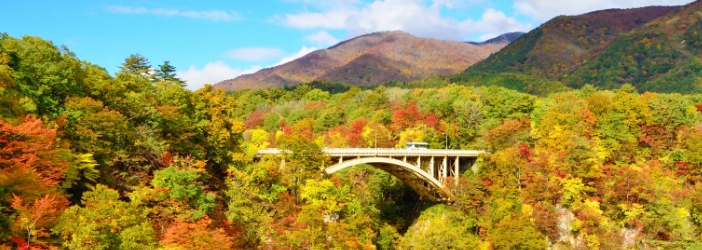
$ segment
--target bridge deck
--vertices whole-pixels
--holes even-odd
[[[469,150],[421,149],[383,148],[322,148],[322,151],[332,157],[350,157],[359,156],[363,157],[374,156],[396,157],[407,156],[430,156],[467,157],[476,157],[485,152],[481,150]],[[268,154],[280,154],[281,150],[274,148],[259,150],[257,153],[257,157],[261,157]]]

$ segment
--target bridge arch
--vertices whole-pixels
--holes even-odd
[[[449,178],[455,178],[465,171],[472,170],[477,158],[486,151],[479,150],[429,149],[416,150],[393,148],[321,148],[330,158],[331,162],[338,163],[328,167],[327,162],[321,164],[327,174],[332,174],[338,171],[355,165],[366,164],[385,171],[396,177],[409,186],[422,197],[435,201],[450,201],[454,200],[452,193],[445,188],[444,182]],[[257,151],[256,158],[260,158],[266,155],[283,155],[290,151],[270,148]],[[285,166],[284,156],[280,165]]]
[[[443,183],[425,171],[416,166],[404,161],[392,158],[382,157],[367,157],[363,158],[358,158],[342,162],[325,168],[326,174],[332,174],[336,172],[356,165],[365,164],[370,165],[383,170],[391,174],[401,180],[421,196],[429,199],[433,201],[445,201],[453,198],[450,192],[444,188]]]

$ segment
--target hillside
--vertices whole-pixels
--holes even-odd
[[[699,79],[702,75],[702,13],[702,1],[697,1],[676,10],[666,15],[647,23],[643,26],[620,36],[599,53],[593,54],[585,59],[585,63],[571,74],[562,76],[564,82],[573,87],[577,87],[587,84],[607,88],[616,88],[624,84],[632,84],[641,92],[649,91],[666,92],[700,93],[702,89],[702,84]]]
[[[616,41],[622,35],[644,27],[649,23],[658,18],[666,15],[681,7],[662,7],[655,6],[642,8],[602,10],[576,16],[559,16],[545,23],[541,26],[522,36],[504,49],[466,70],[467,73],[482,72],[512,72],[521,73],[553,80],[560,80],[570,73],[575,71],[588,62],[588,58],[605,50]]]
[[[318,50],[291,62],[271,68],[264,69],[255,73],[220,82],[214,87],[226,90],[257,89],[291,86],[316,80],[324,80],[330,82],[341,82],[357,85],[370,85],[385,82],[390,80],[409,81],[433,76],[457,74],[469,66],[485,58],[507,45],[508,40],[501,40],[497,42],[480,45],[458,42],[415,37],[409,34],[399,31],[373,33],[361,36],[340,43],[327,49]]]

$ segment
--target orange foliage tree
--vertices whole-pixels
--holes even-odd
[[[188,222],[187,219],[182,219],[176,218],[174,224],[166,230],[161,241],[165,246],[171,248],[194,249],[231,249],[232,241],[226,234],[223,229],[214,229],[210,227],[212,220],[206,216],[195,222]]]
[[[37,185],[41,187],[49,187],[57,185],[61,180],[63,173],[67,168],[67,163],[59,160],[60,151],[54,148],[54,142],[56,138],[56,130],[42,128],[42,120],[27,115],[20,124],[16,126],[10,123],[4,121],[0,121],[0,173],[9,177],[7,181],[14,182],[13,184],[9,184],[13,190],[26,188],[19,186],[22,180],[29,178],[33,178]],[[1,186],[7,183],[0,183]]]
[[[64,152],[54,147],[56,136],[56,130],[43,128],[41,120],[30,116],[25,116],[17,126],[0,120],[0,207],[9,207],[13,210],[4,210],[0,217],[6,217],[16,213],[15,222],[10,224],[10,228],[0,228],[0,237],[11,231],[13,236],[26,237],[28,248],[32,238],[49,236],[43,230],[56,224],[56,217],[69,205],[64,196],[56,187],[62,179],[68,163],[61,160]]]
[[[17,235],[25,234],[26,238],[26,242],[23,240],[15,239],[16,242],[21,241],[29,249],[32,243],[32,240],[41,237],[49,237],[50,233],[46,229],[51,227],[56,224],[61,214],[68,206],[68,201],[63,196],[55,197],[47,195],[42,198],[34,200],[33,204],[25,203],[21,197],[13,195],[11,207],[17,211],[17,216],[13,225],[12,231]],[[42,244],[44,242],[36,242]]]

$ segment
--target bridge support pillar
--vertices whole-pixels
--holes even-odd
[[[436,178],[435,172],[434,169],[435,162],[434,160],[434,156],[432,156],[430,162],[429,170],[429,174],[433,177]]]
[[[421,156],[418,156],[417,158],[417,162],[416,167],[419,169],[421,169]]]
[[[459,163],[461,162],[457,159],[460,157],[456,156],[456,160],[453,164],[453,167],[455,170],[453,174],[453,178],[455,181],[457,185],[458,183],[458,178],[462,177],[461,176],[461,166]]]
[[[443,158],[441,172],[441,180],[443,183],[443,181],[448,175],[448,165],[447,158],[446,156]]]

